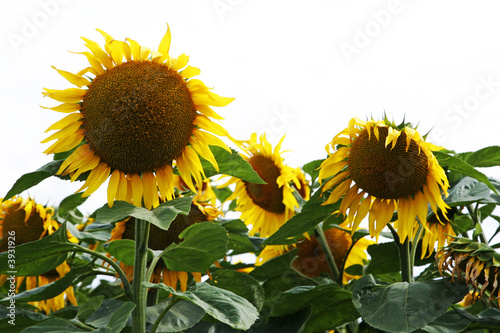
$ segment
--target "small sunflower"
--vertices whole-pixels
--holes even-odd
[[[173,243],[178,243],[181,241],[179,237],[183,230],[196,223],[211,221],[218,217],[222,213],[209,204],[204,202],[193,202],[190,211],[188,215],[179,214],[172,222],[168,230],[164,230],[152,224],[150,228],[148,247],[153,250],[163,250]],[[159,260],[156,266],[150,282],[154,283],[158,283],[162,282],[166,285],[176,289],[179,283],[181,291],[186,291],[188,280],[188,273],[168,270],[163,260]],[[124,221],[118,222],[113,230],[109,241],[113,241],[119,239],[135,239],[135,218],[132,217]],[[129,279],[132,280],[134,267],[120,263],[120,266]],[[191,273],[196,282],[200,282],[202,274],[198,272]]]
[[[442,198],[442,194],[446,195],[449,184],[444,171],[438,163],[432,152],[441,148],[425,141],[419,133],[409,125],[405,124],[398,126],[388,121],[364,121],[354,118],[349,122],[349,126],[333,138],[332,142],[326,146],[329,156],[320,167],[319,180],[330,179],[323,185],[323,191],[334,188],[325,204],[334,203],[343,197],[339,210],[348,220],[353,229],[357,228],[363,219],[369,214],[369,229],[372,237],[378,237],[383,228],[389,223],[395,211],[397,211],[399,221],[397,231],[402,243],[407,237],[413,239],[415,221],[417,217],[425,228],[429,203],[435,214],[439,208],[447,219],[445,211],[448,207]],[[335,151],[330,154],[330,147]]]
[[[315,236],[309,236],[300,242],[290,246],[274,245],[266,246],[256,260],[257,267],[272,258],[287,252],[296,247],[298,248],[298,256],[292,264],[294,268],[303,274],[309,277],[315,277],[319,276],[323,273],[329,272],[329,267],[323,252]],[[346,257],[345,268],[358,264],[363,265],[367,259],[366,248],[374,242],[363,238],[357,241],[347,257],[348,250],[352,243],[352,239],[349,233],[337,228],[332,228],[325,231],[325,237],[333,255],[337,268],[341,267]],[[350,280],[359,278],[359,276],[350,275],[344,271],[343,282],[346,283]],[[347,223],[340,225],[345,228]]]
[[[483,297],[485,293],[489,294],[488,299],[490,305],[493,300],[500,301],[500,254],[487,245],[464,238],[455,238],[455,240],[449,243],[447,247],[440,250],[436,256],[438,269],[441,274],[447,272],[451,274],[453,280],[455,278],[466,282],[468,286],[472,288],[470,295],[474,301]]]
[[[81,52],[91,65],[75,74],[56,69],[64,78],[77,87],[64,90],[45,89],[44,95],[62,103],[58,106],[48,108],[68,115],[47,129],[58,131],[41,142],[57,141],[45,150],[46,154],[70,152],[58,171],[58,175],[69,175],[74,182],[82,173],[90,172],[81,190],[85,190],[82,196],[88,196],[96,190],[109,178],[107,193],[109,207],[115,200],[125,200],[137,206],[154,207],[159,206],[158,191],[162,199],[169,200],[175,196],[172,181],[174,165],[188,187],[194,191],[196,186],[200,187],[204,173],[199,157],[205,158],[218,170],[218,165],[208,145],[216,145],[230,151],[223,141],[214,135],[227,136],[227,131],[210,119],[222,119],[210,106],[226,106],[234,99],[222,97],[210,91],[201,80],[191,78],[201,73],[199,69],[188,65],[188,56],[182,54],[176,59],[169,55],[171,36],[169,28],[159,45],[157,52],[140,45],[131,38],[122,43],[99,29],[105,40],[104,50],[94,41],[83,38],[90,52]],[[88,73],[92,78],[83,77]]]
[[[452,225],[453,217],[455,209],[453,207],[447,214],[449,221],[443,218],[442,213],[438,212],[439,216],[433,215],[427,222],[427,227],[424,232],[422,239],[422,253],[421,258],[423,259],[426,255],[430,255],[434,250],[437,241],[437,248],[439,249],[443,248],[446,243],[450,243],[454,239],[456,235],[453,229]]]
[[[300,190],[302,185],[297,176],[297,171],[284,164],[284,160],[281,156],[281,147],[284,137],[279,142],[273,149],[271,144],[267,140],[265,135],[261,135],[258,141],[256,133],[253,133],[248,141],[234,141],[243,151],[243,157],[267,184],[254,184],[232,177],[220,187],[225,187],[236,183],[235,192],[226,200],[236,200],[237,206],[236,210],[241,212],[241,219],[248,225],[253,225],[249,233],[252,236],[259,232],[261,237],[269,236],[295,214],[295,208],[299,206],[297,200],[294,196],[292,185]]]
[[[55,210],[51,207],[47,207],[36,203],[32,198],[24,199],[19,197],[15,197],[0,203],[0,234],[2,238],[0,242],[0,252],[8,251],[8,244],[9,232],[15,231],[15,242],[17,246],[23,244],[35,241],[53,233],[59,228],[59,224],[52,218]],[[65,261],[56,268],[49,271],[39,276],[22,276],[16,277],[16,292],[19,292],[22,282],[26,280],[25,289],[29,290],[52,283],[62,277],[71,270]],[[48,314],[52,311],[58,310],[64,307],[67,301],[76,306],[77,304],[73,289],[73,287],[69,287],[61,294],[53,298],[46,300],[29,303]],[[7,275],[0,275],[0,286],[7,280]],[[71,241],[77,241],[73,237],[69,237]]]

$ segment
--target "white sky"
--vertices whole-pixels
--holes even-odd
[[[243,139],[253,133],[266,131],[274,144],[286,133],[284,148],[292,151],[284,156],[291,167],[301,166],[308,161],[325,157],[324,146],[353,118],[379,117],[385,112],[399,123],[403,118],[419,125],[420,131],[424,133],[434,128],[429,137],[434,143],[459,152],[468,151],[499,144],[500,100],[500,26],[498,1],[308,1],[245,1],[241,0],[175,1],[110,1],[32,0],[26,1],[1,1],[0,6],[0,84],[1,108],[0,115],[2,154],[0,166],[0,196],[5,194],[22,174],[33,171],[52,159],[41,152],[50,145],[38,143],[47,136],[43,131],[64,114],[42,109],[38,105],[55,105],[51,100],[42,98],[42,87],[63,89],[71,86],[51,66],[74,72],[88,66],[84,56],[72,54],[66,51],[85,51],[80,35],[102,43],[102,38],[95,28],[101,28],[117,39],[132,38],[142,44],[156,49],[169,23],[172,33],[171,55],[177,56],[183,53],[190,55],[190,64],[201,69],[201,79],[219,95],[237,98],[230,106],[216,110],[226,118],[222,124],[236,137]],[[29,190],[28,194],[41,203],[55,204],[78,189],[82,184],[50,179]],[[83,205],[83,213],[90,213],[105,202],[105,185]],[[489,175],[500,178],[500,169],[483,170]]]

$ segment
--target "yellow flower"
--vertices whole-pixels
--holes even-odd
[[[339,212],[347,217],[349,223],[354,230],[369,213],[369,229],[372,237],[378,237],[383,228],[388,224],[396,210],[398,215],[397,231],[402,243],[407,237],[413,239],[417,216],[425,229],[429,202],[435,214],[439,208],[446,216],[447,205],[442,198],[442,193],[446,195],[449,184],[444,171],[440,166],[432,152],[441,148],[425,141],[417,131],[409,126],[396,126],[386,121],[364,121],[354,118],[349,122],[349,126],[333,138],[326,148],[330,156],[321,164],[319,176],[320,180],[330,179],[323,185],[323,191],[334,188],[325,204],[335,203],[343,197]],[[334,150],[333,154],[329,152],[330,147]]]
[[[208,203],[193,201],[190,211],[188,215],[179,214],[172,222],[168,230],[164,230],[152,224],[150,228],[148,247],[153,250],[157,250],[162,251],[171,244],[180,242],[179,236],[183,230],[193,224],[202,222],[211,221],[223,213],[213,207]],[[188,273],[174,271],[167,269],[163,260],[159,260],[156,266],[150,282],[154,283],[158,283],[162,282],[166,285],[176,289],[178,288],[178,282],[181,291],[186,291],[188,280]],[[110,242],[119,239],[135,239],[135,218],[132,217],[124,221],[116,223],[115,227],[112,231]],[[134,267],[120,263],[120,266],[129,279],[132,280]],[[196,282],[200,282],[202,274],[198,272],[191,273]]]
[[[237,206],[236,210],[241,212],[241,219],[248,225],[253,225],[249,233],[252,236],[259,232],[261,237],[269,236],[294,215],[298,203],[293,193],[292,183],[299,191],[303,186],[297,176],[297,171],[285,165],[280,151],[284,136],[274,149],[263,134],[258,141],[256,133],[253,133],[249,141],[235,141],[244,152],[243,157],[267,184],[254,184],[232,177],[220,188],[236,183],[235,192],[226,200],[236,200]]]
[[[442,214],[438,213],[438,216],[434,215],[427,221],[427,228],[424,232],[422,239],[422,253],[421,258],[425,257],[427,251],[427,255],[431,255],[434,250],[437,241],[437,248],[440,249],[444,247],[445,243],[450,243],[454,239],[456,235],[453,229],[452,225],[452,221],[454,213],[453,207],[448,213],[448,217],[451,221],[448,221],[442,218]]]
[[[294,268],[303,274],[309,277],[315,277],[319,276],[323,273],[329,272],[329,267],[323,252],[315,236],[309,236],[300,242],[290,246],[274,245],[266,246],[257,258],[256,263],[257,266],[296,247],[298,248],[298,256],[292,264]],[[346,257],[348,250],[352,243],[352,239],[349,233],[337,228],[332,228],[325,231],[325,237],[333,255],[337,268],[341,267]],[[348,256],[344,266],[346,268],[356,264],[363,265],[367,259],[366,248],[374,242],[363,238],[356,242]],[[361,277],[347,274],[344,269],[343,283],[347,283],[350,279],[356,279]],[[340,226],[344,227],[348,224],[345,223]]]
[[[52,218],[55,210],[51,207],[47,207],[36,203],[32,198],[24,199],[19,197],[15,197],[0,203],[0,234],[2,238],[0,242],[0,252],[8,251],[8,246],[9,232],[15,231],[15,242],[16,246],[38,240],[53,233],[59,228],[59,224]],[[26,277],[22,276],[16,277],[16,292],[18,292],[23,281],[26,280],[26,290],[30,290],[53,282],[64,276],[70,269],[67,263],[63,262],[61,265],[39,276],[30,276]],[[61,294],[53,298],[46,300],[29,303],[48,314],[52,311],[58,310],[64,307],[67,301],[76,306],[77,304],[74,293],[73,287],[69,287]],[[0,275],[0,286],[7,280],[7,275]],[[69,240],[76,241],[72,236]]]
[[[64,78],[77,87],[64,90],[45,89],[44,95],[63,104],[48,109],[70,114],[46,129],[58,131],[41,142],[56,141],[44,152],[48,154],[66,152],[71,152],[57,172],[61,175],[69,174],[74,182],[82,173],[90,172],[81,190],[85,190],[82,196],[88,196],[96,190],[109,178],[107,193],[108,203],[111,207],[114,200],[125,200],[137,206],[154,207],[159,205],[158,191],[162,199],[169,200],[175,196],[172,182],[174,165],[188,187],[194,191],[196,186],[200,187],[204,174],[198,154],[206,159],[218,170],[217,163],[208,145],[216,145],[230,151],[223,141],[211,133],[227,137],[227,131],[210,119],[223,119],[209,106],[226,106],[234,99],[222,97],[210,91],[201,80],[191,78],[201,73],[199,69],[188,65],[188,56],[182,54],[177,59],[170,56],[169,51],[171,37],[169,29],[160,43],[157,51],[141,46],[135,40],[118,41],[99,29],[105,40],[104,49],[90,39],[82,38],[91,52],[81,52],[91,65],[76,74],[56,69]],[[94,76],[88,79],[84,74]]]

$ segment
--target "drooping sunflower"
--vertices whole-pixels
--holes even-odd
[[[428,219],[427,223],[427,227],[424,231],[422,238],[422,253],[421,258],[432,254],[436,246],[436,241],[438,250],[444,247],[447,242],[448,244],[453,241],[456,235],[452,225],[455,208],[450,209],[447,215],[450,220],[446,220],[438,211],[439,216],[433,215]]]
[[[209,161],[218,170],[217,163],[208,145],[219,146],[230,151],[221,139],[213,135],[226,136],[227,131],[210,119],[222,119],[210,106],[226,106],[234,99],[222,97],[210,91],[202,81],[192,78],[200,73],[200,69],[187,65],[189,57],[183,54],[176,59],[169,55],[171,36],[169,28],[156,51],[140,45],[130,38],[123,42],[98,29],[105,39],[104,50],[94,41],[83,38],[90,52],[81,52],[91,65],[75,74],[56,69],[66,80],[78,87],[63,90],[45,89],[44,95],[62,103],[49,109],[70,114],[47,129],[58,131],[41,142],[56,141],[44,152],[48,154],[70,152],[58,171],[59,176],[69,174],[73,182],[83,173],[90,171],[84,184],[80,190],[85,190],[82,196],[88,196],[96,190],[110,177],[107,191],[109,207],[115,200],[125,200],[137,206],[156,207],[159,203],[159,196],[168,201],[174,197],[172,182],[174,165],[188,187],[194,191],[196,185],[200,187],[204,174],[198,154]]]
[[[19,197],[15,197],[0,203],[0,233],[1,237],[0,246],[0,253],[9,250],[8,241],[14,231],[15,242],[16,246],[35,241],[53,233],[59,228],[59,224],[52,218],[55,210],[51,207],[47,207],[36,203],[32,198],[24,199]],[[25,282],[25,290],[29,290],[52,283],[62,277],[71,270],[66,262],[63,262],[61,265],[39,276],[16,276],[16,292],[19,292],[24,280]],[[48,314],[64,307],[67,301],[76,306],[77,302],[74,294],[73,287],[69,287],[64,292],[53,298],[47,300],[32,302],[29,303]],[[7,275],[0,275],[0,286],[7,280]],[[70,241],[78,241],[70,236]]]
[[[275,245],[266,246],[256,260],[256,265],[259,266],[270,259],[289,251],[294,248],[298,248],[298,252],[296,260],[291,264],[296,270],[309,277],[315,277],[319,276],[323,273],[329,272],[329,267],[324,254],[315,236],[308,236],[300,242],[289,246]],[[327,241],[334,258],[337,268],[340,268],[346,259],[344,266],[346,268],[356,264],[363,265],[367,259],[366,248],[374,242],[363,238],[357,241],[347,257],[348,250],[352,243],[352,239],[350,233],[337,228],[332,228],[325,231],[325,237]],[[347,283],[349,280],[359,278],[359,276],[350,275],[344,271],[343,283]],[[344,223],[340,227],[346,227],[348,223]]]
[[[334,203],[343,197],[339,211],[346,216],[354,231],[369,213],[369,229],[372,237],[378,237],[383,228],[389,223],[395,210],[398,215],[398,234],[402,243],[408,237],[413,240],[416,218],[426,227],[428,204],[436,215],[439,207],[446,219],[446,209],[449,208],[442,198],[443,193],[446,197],[449,185],[445,172],[438,163],[432,151],[443,149],[425,141],[423,137],[408,124],[396,125],[387,120],[377,121],[364,121],[354,118],[349,121],[349,126],[334,137],[326,147],[329,157],[321,164],[319,176],[320,181],[330,178],[323,186],[323,191],[334,188],[325,204]],[[335,151],[330,153],[330,147]]]
[[[162,251],[173,243],[178,243],[181,241],[179,237],[183,230],[196,223],[211,221],[217,218],[222,213],[208,203],[202,202],[196,202],[193,200],[190,211],[187,215],[179,214],[172,222],[168,230],[164,230],[152,224],[150,228],[148,244],[149,249]],[[187,272],[179,272],[168,269],[163,260],[159,260],[156,266],[150,282],[154,283],[158,283],[162,282],[166,285],[176,289],[180,288],[181,291],[186,291],[189,277]],[[116,223],[115,227],[112,231],[110,242],[119,239],[135,239],[135,218],[132,217],[124,221]],[[133,276],[134,267],[120,262],[120,266],[129,279],[132,280]],[[191,274],[196,282],[201,282],[201,272],[192,272]]]
[[[500,301],[500,254],[490,247],[484,244],[465,238],[456,238],[444,248],[439,251],[436,256],[438,269],[442,276],[446,272],[451,273],[452,280],[455,278],[466,282],[468,286],[472,288],[472,293],[470,293],[473,302],[487,295],[489,304],[495,301],[500,307],[499,299]]]
[[[241,219],[248,225],[252,225],[249,235],[254,235],[258,233],[263,237],[269,236],[294,215],[298,203],[293,193],[292,185],[299,190],[303,187],[296,174],[296,170],[284,164],[284,159],[281,155],[281,147],[284,137],[279,142],[274,149],[263,134],[257,140],[257,134],[253,133],[249,141],[235,141],[243,151],[242,157],[247,161],[257,173],[267,184],[255,184],[233,177],[219,187],[225,187],[232,184],[236,184],[234,193],[226,200],[236,200],[237,206],[236,210],[241,212]]]

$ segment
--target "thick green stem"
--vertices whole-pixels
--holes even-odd
[[[132,288],[133,292],[133,299],[136,306],[132,314],[132,331],[135,333],[146,333],[146,311],[147,289],[142,286],[142,282],[146,281],[146,268],[147,260],[148,242],[150,226],[149,222],[138,219],[136,219],[135,226],[135,250],[134,273]]]
[[[470,205],[467,206],[467,209],[476,228],[479,227],[480,229],[480,233],[478,234],[479,240],[482,243],[489,246],[489,245],[488,241],[481,224],[482,219],[481,218],[481,213],[479,209],[479,203],[478,205],[477,203],[475,208]]]
[[[342,285],[342,277],[340,276],[338,268],[335,262],[334,257],[324,234],[321,224],[315,227],[315,235],[322,250],[324,254],[332,275],[333,279],[340,285]]]
[[[151,333],[156,333],[158,327],[162,319],[166,314],[180,299],[173,295],[172,298],[169,303],[162,312],[157,319],[154,324],[151,330]]]
[[[398,249],[399,253],[401,272],[403,282],[407,282],[409,283],[413,281],[413,271],[411,266],[410,251],[410,243],[407,238],[404,243],[401,243],[399,236],[395,230],[389,222],[387,225],[393,235],[394,241]]]
[[[418,228],[414,238],[411,245],[410,262],[410,266],[412,274],[413,272],[415,260],[416,250],[417,250],[419,241],[423,231],[423,227],[421,223],[419,221],[419,228]],[[413,280],[413,275],[412,278]]]

